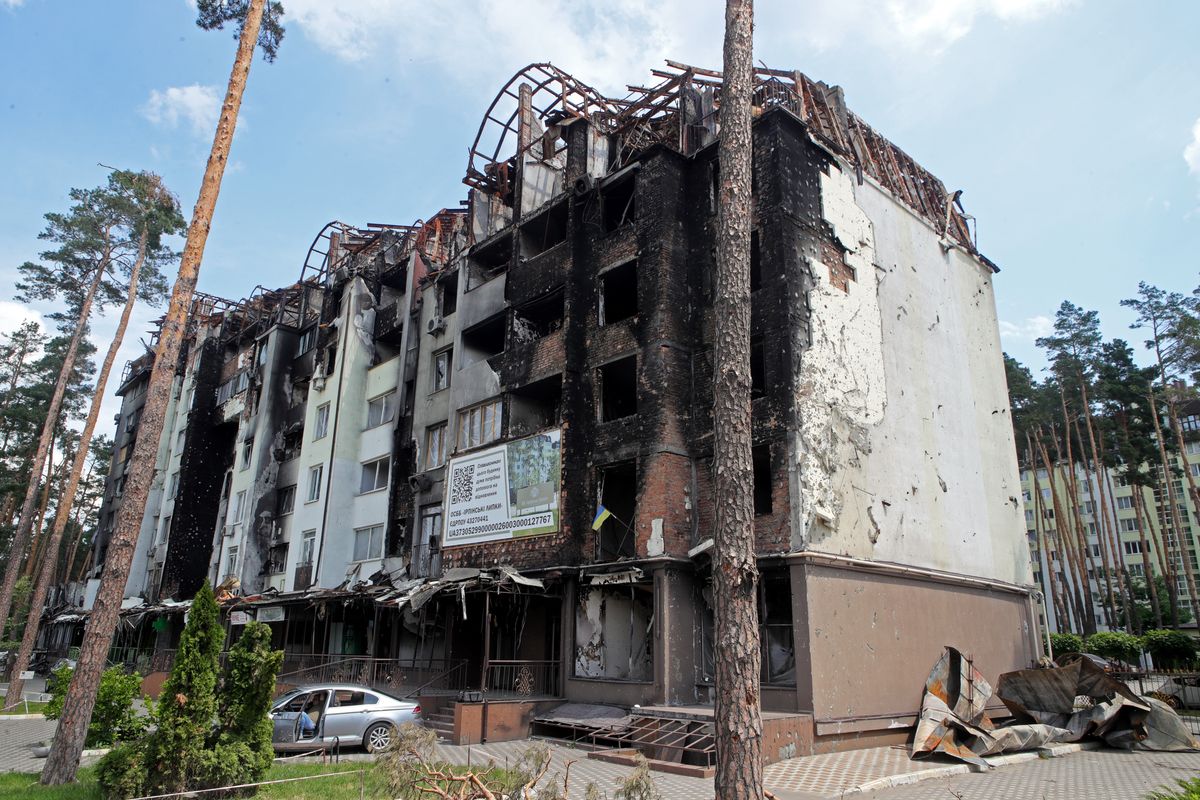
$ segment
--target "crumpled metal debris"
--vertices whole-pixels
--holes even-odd
[[[913,745],[913,759],[942,753],[980,767],[988,766],[982,757],[1003,752],[1035,749],[1054,742],[1075,742],[1090,737],[1102,738],[1108,745],[1119,748],[1174,751],[1200,749],[1200,744],[1170,707],[1152,698],[1139,697],[1128,686],[1085,659],[1063,667],[1020,670],[1001,674],[995,693],[1012,714],[1012,722],[996,727],[984,712],[993,690],[969,659],[949,646],[929,675]]]
[[[1052,742],[1063,741],[1071,732],[1051,725],[1038,723],[1013,725],[997,728],[986,715],[985,709],[993,689],[971,662],[954,648],[948,647],[929,674],[913,745],[912,758],[928,757],[936,753],[942,753],[981,768],[988,766],[982,757],[1008,751],[1034,749]]]

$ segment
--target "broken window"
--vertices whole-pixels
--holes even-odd
[[[603,562],[634,557],[636,553],[636,539],[633,527],[636,515],[637,481],[636,463],[632,461],[599,468],[597,472],[597,493],[598,505],[608,512],[599,529],[596,545],[598,561]]]
[[[599,310],[599,325],[612,324],[636,316],[638,312],[637,260],[632,260],[604,272],[600,275]]]
[[[634,681],[649,681],[653,679],[653,589],[651,584],[630,583],[626,585],[581,586],[575,617],[575,658],[574,673],[576,677]]]
[[[637,215],[636,200],[636,182],[632,177],[620,181],[606,187],[600,192],[602,217],[602,224],[604,232],[610,232],[635,221]]]
[[[758,588],[761,649],[761,679],[763,684],[794,686],[796,681],[794,633],[792,618],[792,598],[790,577],[788,571],[763,571]]]
[[[754,510],[755,515],[768,514],[772,512],[772,480],[770,452],[769,445],[763,444],[752,447]]]
[[[448,316],[456,311],[458,287],[458,272],[455,271],[443,278],[439,283],[439,308],[441,316]]]
[[[765,347],[762,335],[751,337],[750,350],[751,398],[763,397],[766,393],[765,384]]]
[[[395,557],[403,555],[408,528],[408,518],[399,518],[389,528],[386,535],[386,540],[385,554],[389,557]]]
[[[514,437],[525,436],[558,424],[560,416],[560,407],[562,391],[562,375],[555,375],[513,390],[509,393],[510,417],[510,435]]]
[[[466,366],[498,355],[505,350],[505,317],[503,312],[471,328],[463,331],[461,339],[462,353],[462,366]]]
[[[452,349],[448,348],[433,355],[432,391],[435,392],[448,388],[450,384],[450,378],[453,358],[452,357]]]
[[[546,336],[562,328],[564,320],[564,294],[561,289],[515,310],[513,321],[513,334],[515,345],[536,340]]]
[[[390,472],[390,457],[383,457],[362,464],[359,494],[363,494],[387,488]]]
[[[512,238],[508,235],[501,235],[494,240],[481,245],[474,250],[468,258],[468,269],[467,290],[469,291],[491,280],[507,271],[512,255]]]
[[[610,421],[637,414],[637,359],[635,355],[611,362],[600,367],[597,371],[598,392],[600,397],[599,411],[600,421]]]
[[[523,258],[532,258],[566,241],[568,216],[568,204],[563,200],[532,219],[522,224],[519,230],[520,254]]]
[[[497,399],[477,405],[459,412],[456,442],[456,449],[461,450],[485,444],[500,438],[502,410],[502,401]]]

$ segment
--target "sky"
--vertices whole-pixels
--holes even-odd
[[[1033,341],[1050,330],[1055,310],[1065,298],[1100,313],[1104,335],[1142,342],[1120,300],[1134,295],[1139,281],[1189,293],[1200,281],[1200,3],[1167,0],[1135,4],[1111,0],[759,0],[756,9],[755,59],[843,87],[849,107],[954,189],[963,189],[963,207],[977,218],[979,248],[1002,268],[994,283],[1004,349],[1039,373],[1045,364]],[[548,60],[609,95],[622,96],[628,83],[647,84],[665,58],[720,69],[723,4],[698,0],[575,2],[569,0],[284,0],[286,35],[276,62],[254,61],[201,272],[199,290],[232,298],[246,297],[257,283],[272,289],[298,280],[310,243],[327,221],[409,223],[463,200],[467,150],[493,96],[524,65]],[[68,189],[103,184],[108,165],[159,172],[191,214],[236,45],[231,32],[198,30],[190,0],[0,0],[0,333],[52,309],[13,302],[17,265],[38,257],[44,212],[66,210]],[[136,356],[158,310],[138,309],[120,361]],[[94,322],[94,337],[103,349],[115,324],[116,311]],[[101,420],[110,420],[120,405],[111,396]]]

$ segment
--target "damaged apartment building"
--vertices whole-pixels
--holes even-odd
[[[546,63],[515,74],[485,112],[467,166],[468,201],[412,225],[353,227],[334,222],[316,237],[297,284],[235,302],[197,296],[128,591],[125,645],[150,651],[175,647],[188,598],[205,579],[218,586],[232,631],[251,617],[271,623],[294,681],[335,677],[423,691],[457,742],[518,735],[537,725],[572,727],[552,710],[565,701],[633,708],[645,716],[687,706],[700,726],[713,696],[714,652],[710,563],[714,520],[712,413],[720,74],[669,62],[650,85],[614,100]],[[997,268],[979,253],[958,196],[847,108],[841,90],[792,71],[755,72],[751,346],[755,536],[759,564],[763,707],[787,723],[769,729],[769,757],[902,739],[915,723],[925,673],[947,644],[969,653],[986,675],[1024,666],[1040,656],[992,281]],[[149,356],[125,374],[120,447],[133,439]],[[97,578],[120,489],[122,456],[117,455],[94,552]],[[699,733],[678,760],[707,757]]]

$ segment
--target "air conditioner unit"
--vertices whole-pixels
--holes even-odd
[[[427,323],[427,333],[432,334],[440,333],[441,331],[445,330],[446,325],[444,320],[440,314],[435,314]]]
[[[414,491],[424,491],[429,489],[432,485],[432,481],[427,475],[419,473],[409,476],[408,481],[410,488]]]
[[[588,193],[594,188],[595,184],[594,178],[590,175],[585,174],[579,177],[574,181],[573,188],[575,196],[582,196]]]

